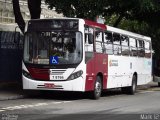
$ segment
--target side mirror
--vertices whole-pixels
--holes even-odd
[[[88,36],[88,42],[89,44],[93,44],[93,38],[94,40],[93,34],[89,33]]]
[[[19,26],[17,26],[15,27],[14,36],[14,43],[19,43],[20,39],[20,32],[17,32],[17,28],[19,28]]]

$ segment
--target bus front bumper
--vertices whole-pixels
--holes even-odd
[[[81,77],[78,78],[73,80],[67,81],[43,81],[33,80],[28,78],[24,76],[22,77],[23,79],[23,89],[28,90],[48,90],[63,91],[79,91],[84,92],[85,90],[85,80]]]

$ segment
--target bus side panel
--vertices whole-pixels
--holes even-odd
[[[107,81],[108,75],[107,77],[108,73],[108,55],[107,54],[97,53],[95,55],[96,59],[95,64],[95,71],[96,75],[95,73],[96,77],[98,73],[101,74],[102,74],[103,88],[104,89],[108,88],[107,87]]]
[[[95,59],[94,58],[90,59],[87,63],[86,68],[86,80],[85,87],[85,91],[89,91],[93,90],[94,83],[95,77],[95,72],[94,74],[95,65],[94,67],[95,61]]]
[[[108,79],[107,88],[114,88],[127,86],[131,86],[132,77],[133,73],[133,70],[131,68],[131,62],[130,57],[126,56],[125,58],[125,56],[113,55],[109,55],[108,58]]]
[[[89,91],[94,90],[94,85],[96,78],[99,72],[101,74],[103,79],[102,78],[103,84],[103,89],[106,89],[107,82],[108,66],[108,56],[100,53],[98,54],[99,53],[95,53],[94,56],[94,58],[93,58],[87,62],[87,66],[86,71],[87,71],[86,80],[85,91]]]
[[[131,86],[133,74],[136,73],[137,75],[137,85],[141,85],[146,84],[151,81],[151,59],[148,59],[139,57],[123,56],[113,55],[109,55],[108,66],[108,79],[107,88],[113,88],[122,87]]]
[[[141,85],[146,84],[152,81],[152,59],[148,58],[150,59],[146,58],[142,58],[137,61],[141,61],[141,65],[142,66],[139,65],[138,67],[137,65],[137,69],[139,69],[139,67],[140,66],[141,68],[139,72],[138,70],[138,76],[137,82],[138,80],[137,85]]]

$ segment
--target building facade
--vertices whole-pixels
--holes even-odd
[[[12,82],[17,82],[21,83],[22,67],[21,60],[22,62],[23,50],[23,35],[21,34],[17,24],[15,22],[15,18],[13,10],[12,0],[0,0],[0,83],[9,81]],[[42,1],[41,8],[41,18],[56,18],[63,17],[63,15],[62,14],[58,14],[53,10],[49,10],[47,5]],[[25,21],[29,20],[30,19],[30,15],[28,7],[27,0],[21,0],[19,1],[21,12],[21,13]]]
[[[13,10],[12,0],[0,0],[0,23],[6,24],[15,23],[15,19],[14,15]],[[62,14],[58,14],[53,10],[49,10],[47,5],[43,2],[45,1],[42,1],[41,8],[41,18],[56,18],[63,17],[63,15]],[[21,13],[25,21],[29,20],[30,19],[30,15],[27,3],[27,1],[21,0],[19,1],[21,12]]]

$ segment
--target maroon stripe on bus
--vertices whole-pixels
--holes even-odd
[[[49,69],[42,69],[30,67],[29,66],[28,70],[32,78],[38,80],[47,80],[45,81],[49,80]]]
[[[103,83],[103,89],[107,89],[108,72],[108,56],[107,54],[95,53],[94,52],[94,57],[87,62],[86,73],[87,71],[86,80],[85,87],[85,91],[89,91],[94,90],[94,84],[96,80],[96,77],[99,75],[103,75],[99,77],[103,78],[102,79]]]
[[[85,20],[85,24],[92,27],[100,28],[104,30],[108,29],[107,28],[105,24],[102,24],[88,20]]]

